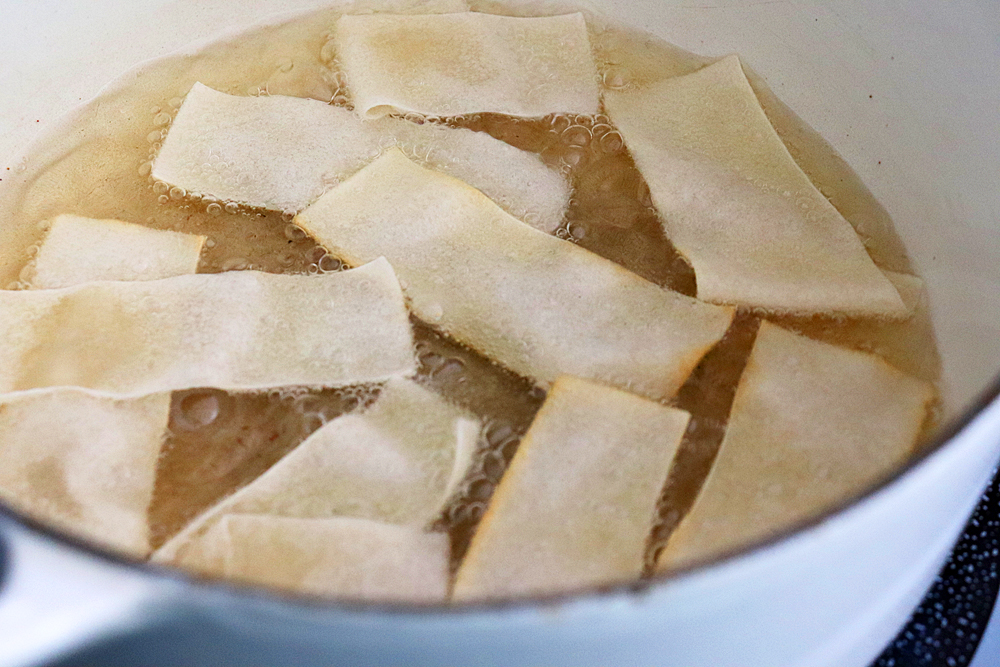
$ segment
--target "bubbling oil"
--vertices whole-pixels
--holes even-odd
[[[212,43],[193,54],[168,57],[145,66],[128,83],[113,87],[76,113],[38,148],[12,197],[0,202],[0,212],[23,225],[2,237],[16,259],[0,256],[0,285],[21,289],[49,218],[61,213],[124,220],[208,237],[198,270],[204,273],[251,269],[275,273],[316,274],[344,270],[344,265],[291,222],[295,212],[262,211],[190,193],[151,178],[151,166],[189,89],[197,81],[233,95],[298,95],[351,109],[351,99],[330,32],[338,12],[328,9],[248,31],[237,38]],[[149,517],[154,548],[166,541],[195,516],[254,479],[326,422],[375,401],[379,387],[351,387],[337,390],[236,393],[198,388],[173,394],[168,436],[161,455]],[[443,119],[409,114],[403,119],[416,123],[436,123],[483,132],[522,150],[533,152],[568,179],[574,192],[565,218],[555,235],[617,263],[659,285],[694,297],[697,286],[692,268],[665,237],[646,184],[608,115],[554,115],[538,119],[520,119],[485,113]],[[940,363],[925,301],[912,319],[901,322],[824,317],[780,318],[740,311],[729,332],[703,360],[671,403],[692,413],[692,419],[663,492],[649,543],[649,562],[692,503],[721,443],[734,393],[762,316],[813,338],[879,354],[904,371],[933,382],[939,378]],[[545,396],[532,384],[435,331],[430,325],[414,320],[419,381],[479,416],[484,424],[471,471],[435,526],[451,535],[454,566],[460,560],[494,490]],[[759,76],[747,73],[768,116],[798,163],[855,227],[878,265],[898,272],[910,269],[905,252],[884,210],[830,146],[777,99]],[[709,61],[643,33],[590,16],[591,38],[603,88],[620,89],[691,72]],[[473,9],[523,15],[523,11],[488,1]]]

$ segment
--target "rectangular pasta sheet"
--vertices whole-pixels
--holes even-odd
[[[395,274],[384,258],[350,272],[317,276],[285,276],[251,272],[192,275],[145,282],[97,282],[59,290],[0,292],[0,338],[6,342],[0,350],[0,393],[78,386],[100,396],[127,397],[201,386],[233,390],[246,390],[296,385],[331,386],[381,380],[415,371],[409,318]]]
[[[675,569],[711,558],[774,535],[820,513],[869,486],[907,460],[911,454],[934,395],[932,385],[903,374],[874,355],[816,342],[764,321],[737,390],[725,436],[712,469],[688,515],[681,521],[658,560],[659,569]]]
[[[371,602],[442,602],[446,599],[449,575],[449,543],[447,534],[427,532],[418,527],[393,525],[370,520],[344,517],[317,519],[308,519],[255,515],[226,515],[205,539],[212,541],[205,549],[219,555],[222,564],[221,575],[252,583],[287,589],[295,592]]]
[[[549,17],[518,18],[471,12],[415,16],[383,15],[345,15],[338,20],[336,31],[337,50],[356,109],[363,117],[374,118],[397,112],[445,116],[489,112],[525,117],[539,117],[554,113],[597,114],[599,107],[597,75],[584,18],[580,13]]]
[[[414,159],[464,180],[491,196],[512,214],[530,221],[547,232],[558,228],[568,203],[571,188],[564,177],[544,164],[539,156],[525,152],[483,133],[429,123],[418,124],[390,117],[366,123],[349,110],[313,100],[281,96],[242,97],[227,95],[197,83],[188,94],[153,165],[153,177],[188,191],[259,208],[297,212],[377,157],[384,149],[395,145],[404,148]]]
[[[408,380],[398,379],[389,381],[374,405],[362,413],[342,416],[325,425],[256,480],[207,511],[157,551],[154,559],[204,570],[205,566],[201,538],[225,514],[261,514],[305,518],[354,517],[422,527],[435,519],[467,470],[480,429],[479,423],[432,392]]]
[[[206,238],[202,236],[155,229],[116,220],[99,220],[72,215],[60,215],[54,218],[34,260],[34,276],[29,284],[32,289],[48,289],[61,288],[92,281],[120,281],[153,280],[195,273],[202,248]]]
[[[706,304],[656,286],[617,265],[575,245],[540,232],[509,216],[479,191],[449,176],[417,165],[393,149],[298,215],[295,221],[330,251],[354,266],[383,255],[394,265],[416,316],[510,369],[546,387],[560,375],[569,374],[602,381],[658,399],[672,396],[704,354],[726,332],[734,309]]]
[[[73,534],[136,557],[143,557],[149,553],[148,507],[152,496],[156,464],[167,426],[170,407],[170,393],[122,401],[92,396],[83,392],[65,389],[6,397],[0,405],[0,494],[5,500],[35,518]]]
[[[769,122],[745,76],[738,58],[732,55],[694,73],[657,82],[635,90],[607,92],[605,102],[607,110],[645,178],[669,239],[690,262],[696,273],[698,297],[711,302],[760,308],[781,313],[841,313],[856,316],[906,317],[908,311],[891,282],[875,266],[856,232],[800,169]]]
[[[171,396],[167,393],[122,400],[94,396],[75,389],[53,389],[35,393],[6,395],[0,403],[0,496],[32,516],[78,536],[138,558],[147,556],[150,549],[147,509],[152,499],[158,457],[168,426]],[[149,280],[194,273],[205,237],[162,231],[115,220],[98,220],[62,214],[54,219],[34,261],[35,274],[31,287],[37,289],[66,287],[96,280]]]
[[[691,415],[628,393],[570,377],[557,380],[506,471],[475,534],[455,581],[454,596],[458,601],[556,592],[638,578],[642,571],[645,547],[660,492]]]

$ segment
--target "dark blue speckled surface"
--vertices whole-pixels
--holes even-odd
[[[1000,475],[995,475],[992,484],[981,500],[941,574],[902,632],[873,665],[873,667],[954,667],[970,664],[986,628],[998,593],[1000,564]],[[1000,665],[1000,655],[997,660],[981,663]]]

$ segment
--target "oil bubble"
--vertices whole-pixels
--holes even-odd
[[[426,314],[428,318],[431,322],[438,322],[442,319],[444,314],[443,307],[439,304],[435,303],[428,306],[426,310]]]
[[[477,500],[487,500],[492,496],[494,484],[488,478],[482,477],[476,477],[467,484],[466,490],[466,494],[469,498]]]
[[[599,139],[614,129],[610,124],[604,123],[595,123],[591,129],[591,132],[594,138]]]
[[[313,263],[319,263],[327,253],[326,249],[321,246],[317,245],[306,252],[306,256],[307,260]]]
[[[160,112],[155,115],[153,121],[154,125],[158,127],[163,127],[168,125],[172,122],[172,117],[169,113],[165,112]]]
[[[289,224],[285,227],[284,234],[287,239],[296,242],[304,241],[307,237],[306,232],[300,227],[294,224]]]
[[[22,268],[18,276],[19,280],[23,283],[30,284],[35,275],[36,271],[35,263],[31,261]]]
[[[509,424],[502,422],[498,422],[489,426],[486,431],[486,439],[488,444],[495,447],[500,445],[514,435],[514,430]]]
[[[320,61],[326,65],[329,66],[335,61],[336,57],[335,41],[331,40],[325,43],[321,49],[320,54]]]
[[[571,146],[582,147],[588,146],[592,138],[591,131],[586,127],[579,125],[574,125],[564,130],[561,136],[562,140],[567,144]]]
[[[233,271],[244,270],[248,268],[249,263],[247,259],[242,257],[235,257],[225,260],[220,267],[222,271]]]
[[[470,521],[474,521],[478,522],[482,518],[486,511],[486,503],[482,502],[476,502],[468,504],[467,513]]]
[[[206,392],[204,393],[193,393],[183,398],[180,403],[180,408],[177,421],[188,428],[195,429],[203,427],[212,423],[218,418],[220,411],[220,405],[218,397],[213,393]]]
[[[498,482],[506,469],[506,461],[501,453],[497,452],[487,452],[483,458],[481,466],[484,475],[494,482]]]
[[[613,90],[617,90],[625,88],[627,84],[626,78],[624,72],[614,68],[610,68],[602,74],[602,81],[605,87]]]
[[[564,114],[557,114],[552,116],[549,122],[549,126],[552,131],[557,134],[561,134],[568,129],[572,124],[571,118]]]
[[[607,153],[615,153],[621,150],[624,146],[624,141],[621,135],[617,130],[614,130],[601,137],[599,144],[602,150]]]
[[[233,202],[228,202],[224,207],[225,212],[229,214],[235,214],[239,212],[239,205]]]
[[[340,271],[344,268],[342,262],[338,259],[329,255],[324,255],[318,263],[321,271],[327,273]]]
[[[581,147],[571,146],[568,150],[563,153],[561,161],[562,163],[572,169],[581,167],[587,161],[587,151]]]
[[[460,382],[463,379],[459,377],[464,369],[465,365],[461,359],[455,358],[446,359],[446,360],[431,372],[433,377],[438,378],[442,378],[453,379]]]
[[[216,216],[222,214],[222,206],[218,203],[214,202],[209,204],[206,208],[206,212],[210,215]]]

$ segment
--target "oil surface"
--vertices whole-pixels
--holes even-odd
[[[151,164],[188,89],[197,81],[234,95],[296,95],[348,107],[350,100],[329,34],[338,12],[326,9],[285,23],[262,26],[239,36],[148,64],[69,117],[63,126],[35,148],[20,179],[0,203],[0,217],[17,222],[0,230],[0,286],[17,290],[30,275],[31,248],[41,240],[48,219],[59,213],[118,219],[209,236],[199,272],[253,269],[278,273],[316,273],[342,270],[342,265],[291,223],[289,214],[245,209],[232,203],[199,198],[150,178]],[[198,388],[174,394],[168,438],[161,457],[149,516],[155,548],[202,511],[252,480],[325,422],[373,401],[378,388],[361,387],[344,390],[234,394]],[[694,271],[665,238],[645,184],[608,116],[553,116],[529,120],[478,114],[441,120],[406,116],[411,122],[438,122],[484,132],[523,150],[535,152],[572,182],[573,196],[566,219],[555,235],[618,263],[656,284],[694,296]],[[492,493],[545,395],[530,383],[415,321],[420,381],[480,416],[485,425],[472,471],[437,525],[451,534],[454,564],[459,561]],[[741,312],[726,337],[706,356],[673,402],[694,416],[664,490],[649,549],[652,555],[692,503],[721,441],[736,385],[752,344],[760,314]],[[833,149],[780,102],[757,75],[747,72],[766,112],[800,166],[857,230],[877,265],[897,272],[910,270],[906,255],[886,213]],[[911,320],[892,322],[824,317],[776,319],[780,324],[820,340],[878,353],[903,371],[936,382],[940,366],[925,299]],[[610,89],[633,87],[693,71],[709,61],[637,31],[590,16],[591,35],[603,87]],[[498,3],[479,2],[473,8],[496,13],[525,14]],[[564,12],[535,7],[536,14]]]

